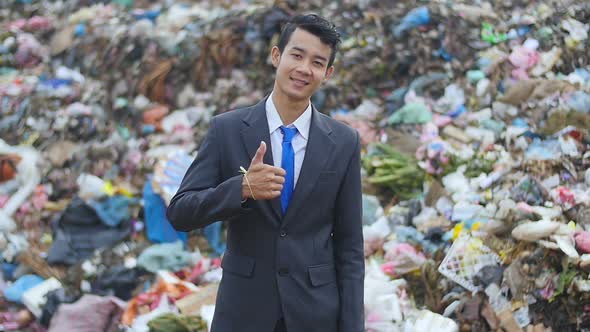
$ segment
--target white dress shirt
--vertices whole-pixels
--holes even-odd
[[[304,158],[309,135],[312,112],[311,102],[304,112],[291,124],[286,127],[291,128],[297,128],[297,133],[292,140],[292,144],[294,152],[295,173],[294,176],[294,188],[296,186]],[[282,149],[283,135],[280,129],[283,123],[272,99],[273,93],[266,100],[266,113],[270,135],[272,149],[273,161],[275,167],[281,167],[282,157]]]

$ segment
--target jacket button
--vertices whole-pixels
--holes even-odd
[[[281,231],[280,236],[281,237],[285,237],[287,235],[286,231]]]

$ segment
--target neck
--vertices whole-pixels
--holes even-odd
[[[272,95],[272,100],[277,110],[284,125],[290,125],[305,112],[310,103],[309,99],[305,100],[294,100],[288,96],[279,92],[275,89]]]

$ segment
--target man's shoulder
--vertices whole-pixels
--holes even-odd
[[[214,115],[214,119],[219,123],[220,122],[231,122],[240,120],[244,118],[248,113],[252,111],[255,105],[252,106],[242,107],[234,109],[229,110],[215,116]]]
[[[244,122],[249,123],[253,118],[251,114],[256,111],[259,104],[250,106],[242,107],[229,110],[222,113],[214,116],[212,120],[212,125],[219,129],[217,130],[230,131],[241,130],[242,126]]]

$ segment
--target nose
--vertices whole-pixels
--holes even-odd
[[[309,76],[312,74],[311,68],[311,64],[306,61],[304,62],[302,62],[296,69],[298,73],[299,74]]]

